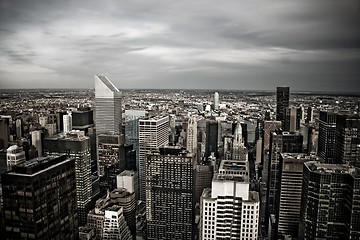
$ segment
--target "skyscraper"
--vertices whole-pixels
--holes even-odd
[[[302,188],[303,168],[303,163],[315,159],[302,153],[281,153],[280,160],[280,199],[278,223],[278,237],[290,236],[297,239],[299,222],[301,203]]]
[[[136,170],[140,169],[139,168],[139,120],[140,118],[144,118],[146,114],[146,111],[140,110],[125,110],[125,144],[129,145],[133,145],[133,148],[136,152]]]
[[[352,115],[338,114],[336,120],[336,139],[334,155],[336,160],[340,163],[347,163],[360,168],[360,115]]]
[[[220,93],[216,92],[214,94],[214,109],[217,110],[219,109],[219,94]]]
[[[281,121],[283,127],[285,126],[286,110],[289,106],[289,87],[277,87],[277,96],[276,115],[276,119],[277,121]]]
[[[300,217],[299,232],[299,239],[360,239],[360,201],[360,169],[343,164],[323,164],[313,161],[309,161],[304,164],[304,168],[302,186],[302,193]]]
[[[153,151],[147,155],[146,164],[146,207],[147,229],[147,239],[193,239],[194,213],[193,181],[194,165],[196,161],[194,153],[190,153],[178,147],[160,148],[159,152]]]
[[[44,152],[49,155],[54,154],[67,154],[71,157],[75,159],[76,188],[78,216],[79,226],[85,225],[88,211],[89,211],[92,194],[91,170],[90,147],[90,141],[89,137],[83,135],[83,133],[79,131],[71,131],[65,136],[56,137],[52,138],[44,138]]]
[[[12,171],[2,174],[2,180],[3,198],[5,217],[5,239],[74,239],[78,238],[78,220],[76,199],[75,160],[64,155],[63,156],[40,158],[33,159],[13,167]]]
[[[186,139],[186,148],[188,152],[192,153],[196,153],[197,147],[197,122],[196,118],[192,117],[191,116],[188,120],[187,124]]]
[[[38,152],[38,156],[41,157],[43,153],[42,140],[42,132],[40,130],[37,130],[30,132],[31,138],[31,142],[34,147],[35,145],[35,147]]]
[[[96,130],[97,134],[107,133],[111,132],[116,133],[121,133],[121,111],[121,93],[106,76],[95,76],[95,96],[96,118]]]
[[[145,202],[146,197],[145,196],[146,162],[146,158],[145,154],[150,151],[155,150],[161,147],[168,145],[169,141],[168,131],[169,125],[169,116],[155,116],[150,118],[139,119],[139,179],[140,199]]]
[[[209,157],[213,151],[216,157],[218,156],[218,129],[219,129],[217,121],[206,121],[206,144],[205,157]]]
[[[302,148],[303,136],[298,133],[293,133],[285,132],[278,130],[272,133],[270,143],[270,159],[268,167],[268,180],[266,185],[267,187],[266,217],[265,221],[268,221],[271,215],[275,215],[271,218],[276,221],[278,214],[279,203],[280,183],[280,157],[281,153],[302,153]],[[275,221],[274,226],[277,225]]]
[[[219,239],[223,240],[228,239],[258,239],[259,213],[259,197],[257,192],[249,191],[249,181],[247,176],[234,176],[229,175],[215,174],[212,183],[211,189],[204,189],[201,199],[200,214],[200,239],[205,240]]]
[[[326,163],[333,163],[338,162],[334,160],[334,152],[336,137],[336,114],[337,113],[320,111],[319,124],[318,148],[318,155],[324,159]]]
[[[63,130],[65,134],[71,131],[72,129],[72,116],[70,111],[65,115],[63,117]]]

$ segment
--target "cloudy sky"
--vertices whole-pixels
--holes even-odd
[[[102,1],[0,0],[0,88],[94,88],[94,74],[105,74],[119,89],[134,88],[194,88],[217,89],[273,90],[279,85],[286,85],[297,91],[345,91],[360,92],[360,0],[283,0],[271,1],[265,0],[201,1],[196,0],[182,1],[156,0]]]

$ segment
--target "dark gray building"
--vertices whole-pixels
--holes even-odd
[[[326,163],[340,163],[334,160],[334,150],[336,138],[336,113],[330,112],[321,111],[320,113],[319,122],[319,126],[318,147],[318,155],[324,159]]]
[[[194,227],[194,208],[193,185],[193,176],[195,159],[195,155],[179,148],[173,147],[161,148],[159,152],[154,151],[146,155],[146,207],[147,229],[147,239],[193,239]]]
[[[340,163],[347,163],[360,168],[360,115],[342,115],[338,114],[336,118],[336,141],[334,153],[335,159]]]
[[[65,136],[60,136],[52,138],[44,138],[44,152],[49,155],[54,154],[66,154],[71,157],[75,159],[76,188],[79,226],[86,224],[86,219],[90,206],[92,194],[91,164],[90,153],[90,141],[89,137],[85,136],[80,132],[76,131],[72,131]]]
[[[75,160],[64,155],[55,157],[44,157],[36,158],[13,167],[12,170],[2,175],[2,180],[3,198],[5,218],[5,235],[4,239],[78,239],[78,218],[76,196]]]
[[[311,161],[304,164],[300,218],[299,231],[299,239],[360,239],[360,169],[343,164],[322,164],[318,162]]]
[[[289,106],[289,87],[277,87],[277,95],[276,116],[276,120],[282,122],[282,125],[284,128],[285,124],[286,114],[286,110]]]

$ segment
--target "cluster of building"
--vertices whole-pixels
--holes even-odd
[[[310,101],[301,101],[299,96],[291,101],[289,87],[277,87],[276,102],[272,93],[230,94],[221,99],[218,91],[208,100],[208,93],[198,95],[192,91],[176,93],[151,94],[145,90],[120,92],[106,76],[95,76],[95,95],[93,100],[86,98],[60,109],[50,108],[30,112],[26,109],[9,113],[9,103],[3,104],[0,119],[1,221],[1,235],[8,239],[188,239],[300,239],[360,239],[360,114],[356,98],[342,98],[332,106],[333,97],[309,97]],[[344,106],[351,107],[344,112]],[[80,106],[79,102],[87,103]]]

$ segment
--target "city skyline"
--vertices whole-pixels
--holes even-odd
[[[279,1],[270,5],[264,1],[232,1],[220,4],[198,1],[171,2],[154,0],[145,2],[131,1],[107,1],[103,3],[95,1],[69,1],[65,2],[51,1],[1,1],[0,6],[0,85],[0,89],[23,88],[92,88],[94,75],[99,74],[108,76],[119,89],[139,89],[148,88],[203,89],[273,90],[277,86],[289,86],[294,91],[333,91],[359,93],[360,32],[358,28],[360,3],[356,1],[331,2],[327,0],[317,1]]]

